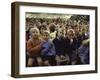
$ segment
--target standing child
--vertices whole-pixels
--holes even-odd
[[[84,64],[89,64],[89,54],[90,56],[89,51],[89,39],[87,39],[83,41],[81,46],[80,46],[78,50],[80,59],[82,60],[80,61]]]
[[[55,31],[56,25],[53,23],[52,22],[49,26],[50,32],[50,40],[53,41],[56,36],[56,29]]]
[[[75,31],[72,29],[68,29],[67,31],[67,35],[65,41],[66,39],[66,49],[70,59],[70,64],[76,64],[77,56],[76,52],[77,53],[76,49],[77,51],[77,39],[75,37]]]
[[[53,40],[54,46],[55,44],[56,54],[56,59],[57,65],[63,65],[68,63],[69,59],[69,58],[66,52],[66,48],[64,36],[62,28],[61,28],[57,30],[56,38]]]
[[[31,28],[30,32],[31,36],[32,37],[28,40],[27,45],[27,50],[29,58],[28,61],[28,67],[31,67],[36,64],[34,63],[37,63],[37,65],[42,65],[42,61],[40,57],[39,58],[42,47],[43,42],[40,38],[39,40],[39,30],[35,27],[36,28]]]
[[[52,41],[49,40],[50,35],[49,37],[50,32],[46,30],[45,30],[43,34],[43,38],[45,41],[42,46],[42,48],[41,55],[44,62],[44,65],[48,66],[52,65],[50,66],[54,66],[56,64],[55,59],[55,48],[52,42]]]

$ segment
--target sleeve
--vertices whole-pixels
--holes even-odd
[[[56,53],[55,47],[53,43],[51,43],[51,47],[49,53],[53,54],[54,56]]]
[[[46,54],[48,53],[50,48],[48,43],[44,43],[42,47],[42,49],[41,53],[45,55]]]

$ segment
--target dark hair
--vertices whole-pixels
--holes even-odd
[[[39,29],[40,31],[43,27],[44,30],[47,30],[47,27],[46,26],[48,25],[42,24]]]
[[[55,30],[55,26],[56,28],[55,24],[50,24],[49,28],[50,30],[50,32],[54,32]]]

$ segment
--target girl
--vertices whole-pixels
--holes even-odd
[[[27,45],[27,50],[29,58],[28,61],[28,67],[32,67],[36,62],[39,63],[35,65],[37,65],[42,65],[42,61],[40,57],[39,58],[42,47],[43,42],[40,38],[39,40],[39,30],[35,27],[36,28],[31,28],[30,32],[31,36],[32,37],[28,40]]]

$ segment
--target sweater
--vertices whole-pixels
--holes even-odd
[[[41,55],[44,56],[55,56],[55,52],[56,54],[54,44],[49,40],[45,42],[44,42],[42,46],[42,48]]]
[[[32,41],[32,39],[29,39],[27,43],[27,50],[29,54],[29,56],[34,57],[39,56],[42,48],[42,40],[39,39],[37,40]]]
[[[65,55],[66,53],[66,47],[65,43],[66,43],[64,38],[55,38],[53,41],[53,42],[55,46],[56,51],[56,55]]]

